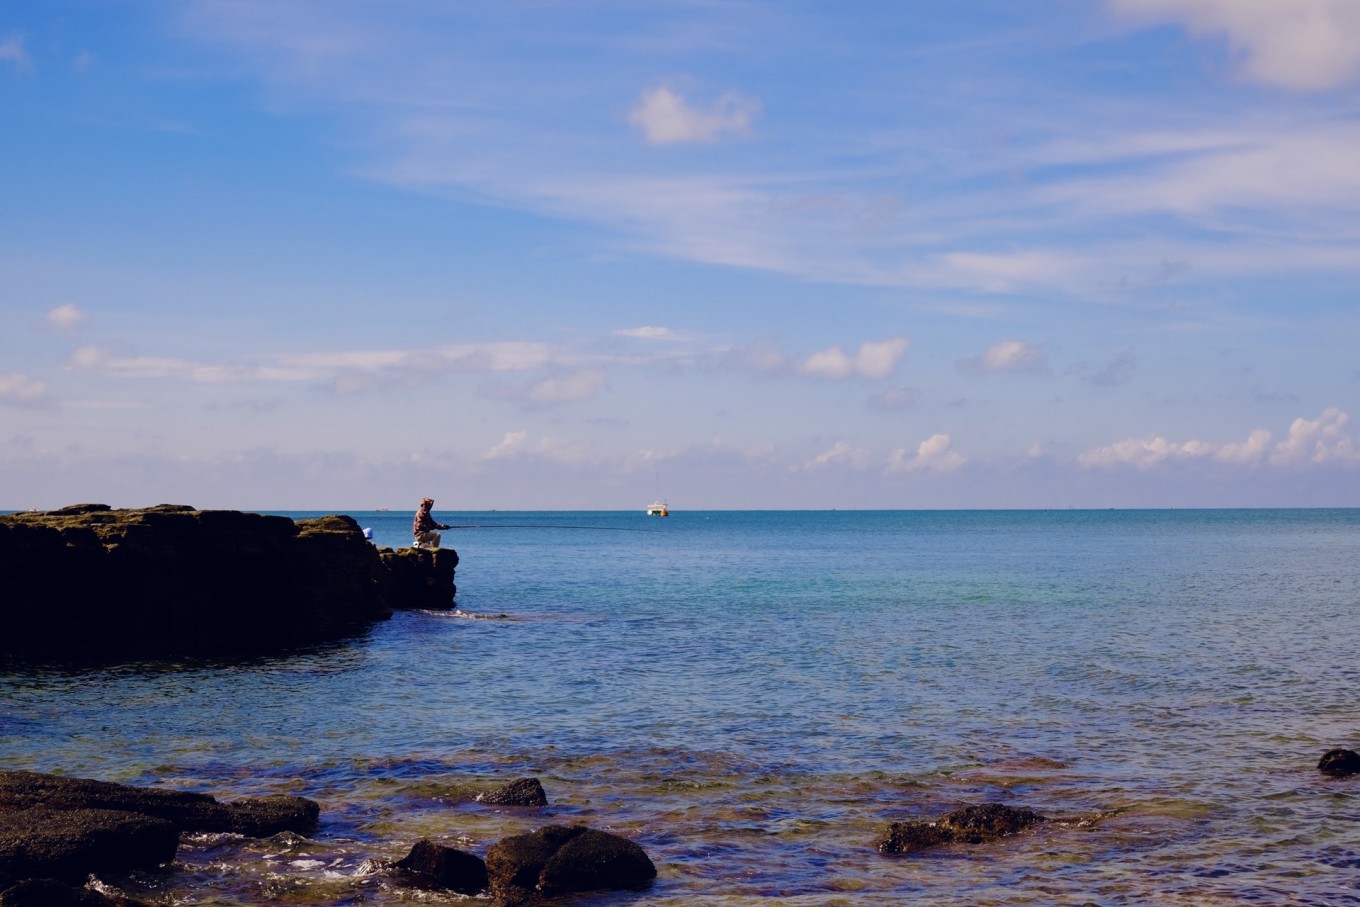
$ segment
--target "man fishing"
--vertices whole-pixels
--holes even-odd
[[[439,549],[441,541],[440,532],[436,531],[450,529],[448,525],[438,523],[433,517],[431,512],[434,502],[433,498],[425,497],[421,501],[413,522],[413,547]]]

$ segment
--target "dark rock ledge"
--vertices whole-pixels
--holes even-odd
[[[369,543],[352,517],[335,515],[306,520],[234,511],[202,511],[176,504],[118,511],[100,504],[84,504],[46,513],[18,513],[0,517],[0,623],[0,654],[75,659],[260,654],[341,638],[360,631],[400,608],[452,609],[458,555],[454,550],[378,549]]]
[[[222,803],[205,794],[131,786],[24,771],[0,771],[0,906],[73,904],[77,905],[136,904],[125,899],[113,899],[79,887],[90,874],[151,870],[170,862],[176,853],[181,832],[230,832],[261,838],[285,831],[308,834],[317,826],[319,807],[314,801],[292,796],[272,796]]]

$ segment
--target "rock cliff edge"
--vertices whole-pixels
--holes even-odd
[[[454,605],[455,550],[375,549],[352,517],[335,515],[305,520],[235,511],[198,510],[177,504],[117,511],[101,504],[83,504],[45,513],[18,513],[0,517],[0,618],[7,630],[0,637],[0,654],[72,658],[239,654],[261,653],[338,638],[360,631],[398,608],[447,609]]]

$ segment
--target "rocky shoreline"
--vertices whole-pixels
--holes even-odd
[[[316,833],[322,806],[301,796],[275,795],[223,803],[206,794],[127,785],[27,771],[0,771],[0,907],[148,907],[116,890],[119,878],[133,872],[172,873],[180,836],[208,832],[259,838],[283,834],[309,836]],[[658,877],[655,864],[638,844],[619,835],[580,825],[549,824],[496,841],[481,856],[421,837],[401,860],[370,859],[366,865],[398,887],[489,897],[492,907],[527,907],[592,892],[643,891]],[[955,850],[1014,839],[1045,823],[1057,821],[1068,827],[1083,827],[1100,820],[1100,815],[1054,820],[1027,808],[980,802],[928,820],[891,823],[874,847],[884,857],[925,856],[923,852]],[[489,808],[512,807],[530,824],[549,801],[538,778],[520,778],[478,794],[474,801]],[[1323,755],[1316,768],[1324,775],[1338,777],[1360,774],[1360,753],[1336,748]]]
[[[133,871],[162,871],[175,859],[180,835],[209,832],[260,838],[287,832],[307,836],[317,829],[320,805],[303,797],[277,795],[222,803],[206,794],[133,786],[26,771],[0,771],[0,907],[146,907],[145,903],[117,894],[106,894],[85,885],[92,875],[114,878]],[[613,890],[641,890],[657,876],[653,862],[637,844],[617,835],[580,825],[549,825],[493,843],[484,858],[422,838],[402,860],[375,864],[398,885],[474,895],[488,893],[497,907],[529,905],[576,893]],[[520,779],[486,793],[487,804],[536,808],[547,804],[538,779]]]
[[[0,638],[0,655],[80,660],[262,654],[338,639],[360,632],[398,609],[453,609],[458,554],[452,549],[375,548],[352,518],[338,514],[305,521],[238,511],[199,510],[181,504],[117,510],[101,504],[80,504],[49,512],[0,515],[0,572],[5,590],[0,609],[6,631]]]

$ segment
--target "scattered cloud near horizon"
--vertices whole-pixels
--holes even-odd
[[[27,374],[14,372],[10,373],[0,373],[0,404],[15,406],[37,406],[47,404],[50,400],[48,388],[44,381]]]
[[[1224,463],[1251,466],[1267,463],[1272,466],[1295,466],[1303,464],[1360,464],[1360,447],[1346,429],[1349,415],[1338,407],[1330,407],[1316,419],[1296,418],[1291,424],[1286,438],[1272,446],[1272,433],[1264,428],[1254,429],[1245,441],[1218,444],[1199,440],[1172,442],[1161,436],[1126,440],[1080,454],[1077,462],[1084,467],[1106,467],[1126,465],[1147,469],[1167,461],[1210,458]]]

